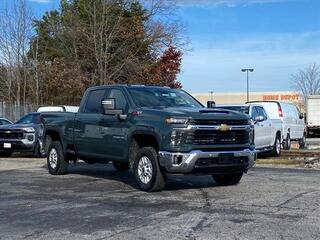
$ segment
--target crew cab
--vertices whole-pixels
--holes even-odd
[[[263,106],[258,104],[247,104],[243,105],[223,105],[217,106],[217,108],[226,109],[237,111],[241,112],[250,116],[254,123],[254,141],[257,152],[276,157],[280,156],[281,152],[282,132],[282,122],[278,119],[270,119]]]
[[[185,91],[165,87],[130,85],[109,85],[89,88],[85,93],[80,105],[78,113],[43,113],[45,143],[47,151],[47,162],[49,173],[56,175],[67,173],[69,162],[80,160],[91,164],[96,162],[103,163],[112,162],[115,168],[121,171],[132,170],[139,188],[145,191],[158,191],[165,187],[167,174],[210,174],[218,185],[228,185],[237,184],[245,173],[254,165],[256,154],[253,141],[253,124],[249,117],[244,114],[227,110],[209,109],[205,107]]]
[[[43,127],[41,118],[40,113],[29,113],[13,124],[5,125],[0,126],[0,156],[10,157],[12,153],[19,152],[28,153],[32,153],[35,157],[39,157],[44,156],[43,141],[42,142]]]

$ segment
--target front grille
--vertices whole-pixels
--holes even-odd
[[[232,144],[245,144],[249,142],[249,135],[248,131],[244,130],[232,130],[224,132],[217,130],[196,130],[192,132],[189,132],[186,139],[186,143],[190,144],[201,145],[213,145]]]
[[[189,119],[189,124],[194,125],[222,125],[220,124],[232,125],[236,126],[241,125],[247,125],[248,123],[248,121],[246,120],[221,120],[203,119],[191,119],[190,121]]]
[[[217,157],[215,158],[200,158],[196,161],[195,166],[200,167],[207,167],[219,165],[244,164],[248,164],[248,160],[249,161],[247,157],[228,157],[230,158],[222,157]]]
[[[0,139],[23,139],[23,132],[20,130],[0,130]]]

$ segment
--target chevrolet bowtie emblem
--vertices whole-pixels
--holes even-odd
[[[6,134],[10,134],[12,132],[8,130],[9,131],[5,131]]]
[[[225,132],[231,130],[231,127],[226,124],[221,124],[218,128],[219,131]]]

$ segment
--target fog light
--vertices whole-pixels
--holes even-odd
[[[27,139],[30,141],[33,141],[34,140],[34,136],[32,135],[28,135]]]
[[[173,159],[173,164],[176,165],[180,165],[181,164],[183,160],[183,156],[179,155],[175,155]]]

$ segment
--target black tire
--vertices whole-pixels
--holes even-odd
[[[217,185],[222,186],[235,185],[239,183],[243,175],[243,173],[236,173],[232,174],[216,175],[212,175],[212,176],[214,180],[217,184]]]
[[[135,158],[133,166],[133,172],[137,183],[140,189],[144,191],[151,192],[160,191],[165,187],[166,181],[164,176],[165,174],[161,172],[161,169],[158,162],[158,156],[154,148],[152,147],[143,147],[138,150],[136,155]],[[141,168],[142,164],[143,166],[143,161],[147,161],[149,167],[146,166],[146,169],[145,168]],[[150,177],[149,182],[144,179],[146,178]],[[145,173],[149,176],[144,178],[145,174],[142,173]],[[152,168],[151,170],[150,169],[150,164]],[[146,171],[145,170],[147,169],[151,171]],[[140,176],[139,174],[140,171]]]
[[[306,148],[306,134],[304,134],[302,139],[299,140],[299,148],[302,149]]]
[[[48,149],[47,160],[47,164],[49,173],[53,175],[62,175],[67,173],[68,171],[69,162],[65,158],[63,151],[63,148],[61,142],[57,141],[52,141]]]
[[[274,157],[279,157],[281,154],[281,139],[278,133],[275,138],[275,140],[272,151],[270,153],[271,156]]]
[[[283,149],[288,150],[292,149],[291,148],[291,142],[290,133],[288,133],[285,140],[284,139],[283,145]]]
[[[129,163],[119,162],[113,162],[113,165],[116,170],[119,171],[123,172],[124,171],[128,171],[129,169]]]

